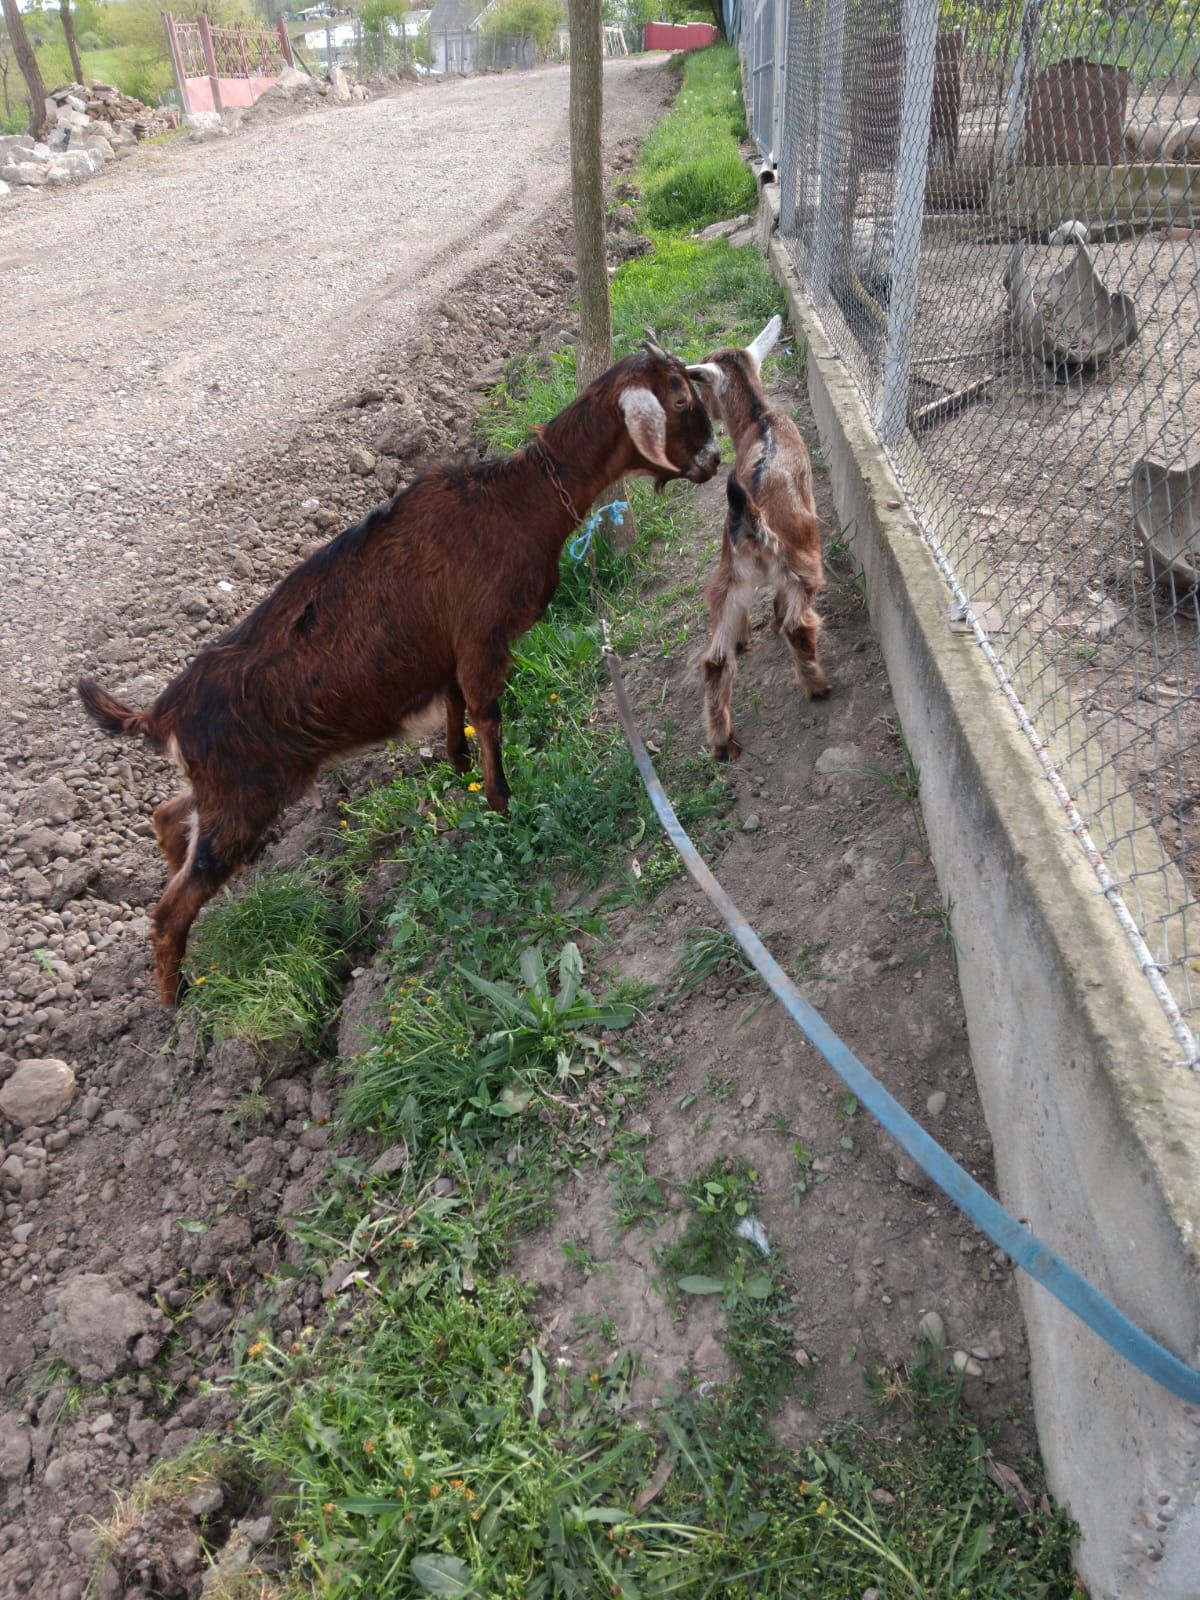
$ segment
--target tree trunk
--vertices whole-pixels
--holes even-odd
[[[0,0],[14,55],[26,84],[31,110],[29,132],[40,139],[47,130],[46,89],[36,57],[28,38],[16,0]]]
[[[77,43],[72,13],[70,7],[70,0],[60,0],[60,13],[65,37],[71,61],[75,81],[82,85],[85,81]]]
[[[569,0],[570,38],[570,142],[573,214],[580,307],[580,337],[576,349],[577,391],[581,391],[612,363],[612,328],[607,267],[602,155],[603,65],[601,0]],[[631,511],[622,520],[606,519],[605,530],[610,543],[618,550],[629,549],[636,540],[636,529]],[[604,498],[628,500],[622,484]]]
[[[580,303],[580,340],[577,349],[577,387],[582,389],[612,363],[612,338],[605,240],[601,137],[602,111],[601,0],[570,0],[570,144],[573,218]]]

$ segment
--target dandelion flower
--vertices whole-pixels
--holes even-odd
[[[480,791],[482,787],[481,783],[477,781],[473,781],[468,784],[468,791],[474,793]]]
[[[430,1499],[436,1499],[440,1497],[442,1493],[442,1486],[436,1483],[430,1486],[429,1495]]]
[[[363,1452],[369,1454],[373,1453],[376,1447],[376,1442],[373,1438],[369,1438],[363,1441]]]
[[[553,692],[549,695],[549,700],[553,702],[557,701],[558,697],[557,693]]]
[[[196,977],[194,981],[197,986],[202,985],[208,980],[204,975],[201,975]]]
[[[476,730],[474,726],[468,723],[464,727],[464,733],[467,737],[472,738],[476,736]]]

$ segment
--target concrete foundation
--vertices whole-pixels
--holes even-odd
[[[921,800],[942,895],[951,907],[974,1069],[993,1140],[1002,1202],[1130,1316],[1186,1362],[1200,1365],[1200,1076],[1179,1065],[1179,1047],[1024,735],[974,639],[948,626],[949,593],[868,420],[859,392],[825,337],[774,231],[775,192],[762,189],[760,239],[789,298],[794,327],[809,345],[807,379],[840,520],[865,571],[872,621],[881,641],[904,733],[921,773]],[[1077,1568],[1095,1600],[1200,1600],[1200,1409],[1187,1406],[1142,1377],[1044,1292],[1021,1275],[1040,1443],[1052,1491],[1082,1529]]]

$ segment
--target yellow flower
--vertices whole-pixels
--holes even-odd
[[[202,985],[207,981],[206,976],[201,975],[196,977],[194,981],[197,986]]]
[[[256,1358],[264,1352],[268,1348],[266,1339],[259,1339],[253,1343],[248,1347],[247,1354],[250,1358]]]
[[[481,783],[477,781],[472,781],[467,785],[469,792],[479,792],[482,787]]]
[[[411,1236],[405,1236],[401,1241],[401,1247],[406,1250],[412,1250],[417,1248],[417,1241]]]
[[[326,1501],[323,1506],[323,1510],[325,1514],[332,1514],[335,1509],[335,1504],[331,1501]]]
[[[557,693],[552,692],[549,696],[549,701],[553,702],[557,701],[558,697]]]
[[[376,1445],[374,1438],[369,1438],[363,1442],[363,1447],[364,1453],[370,1454],[374,1452]]]
[[[436,1499],[440,1497],[442,1493],[442,1489],[440,1485],[435,1483],[430,1487],[429,1496],[432,1499]]]
[[[476,736],[476,730],[474,726],[468,723],[464,728],[464,732],[467,737],[472,738]]]
[[[411,1465],[406,1465],[402,1470],[402,1476],[407,1480],[411,1480],[414,1474],[414,1467]]]
[[[349,824],[347,819],[342,818],[339,823],[339,827],[342,829],[348,829]]]
[[[826,1515],[828,1508],[827,1500],[822,1499],[818,1505],[817,1510],[817,1515],[822,1516]]]
[[[589,1376],[589,1382],[594,1386],[598,1386],[601,1381],[601,1376],[599,1372],[592,1372]]]

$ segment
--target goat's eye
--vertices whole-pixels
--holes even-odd
[[[692,404],[692,396],[688,389],[675,390],[673,397],[673,404],[675,408],[681,410],[686,409]]]

